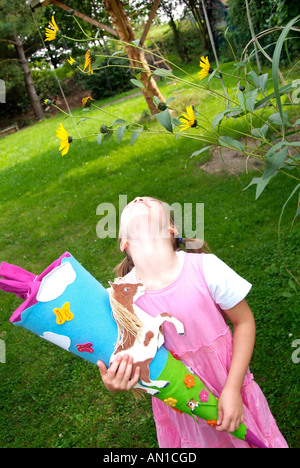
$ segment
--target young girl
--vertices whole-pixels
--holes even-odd
[[[164,324],[165,347],[198,375],[210,391],[219,398],[217,428],[213,431],[205,422],[198,418],[199,425],[189,415],[178,413],[158,399],[153,398],[153,409],[160,448],[250,448],[249,444],[230,435],[242,422],[269,448],[288,448],[287,443],[281,434],[271,413],[266,400],[258,385],[254,381],[248,367],[252,355],[255,338],[255,321],[245,298],[252,286],[214,255],[206,253],[197,240],[180,239],[165,204],[153,198],[145,197],[133,200],[124,210],[121,217],[120,236],[120,249],[126,252],[126,257],[117,270],[124,282],[134,283],[141,282],[145,285],[146,293],[136,301],[137,305],[152,316],[168,311],[184,324],[185,335],[180,337],[169,323]],[[139,379],[139,368],[132,374],[132,359],[127,355],[117,360],[107,369],[104,363],[99,360],[98,365],[103,382],[107,389],[113,393],[132,389]],[[233,324],[233,336],[226,322],[226,315]],[[187,247],[186,252],[179,249],[181,241]]]

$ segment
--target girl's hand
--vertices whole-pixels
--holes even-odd
[[[232,390],[225,387],[219,399],[218,404],[218,418],[216,430],[220,431],[233,432],[237,429],[244,419],[244,412],[242,400],[241,396],[240,391]]]
[[[140,373],[140,369],[138,366],[135,370],[134,374],[131,379],[133,363],[133,358],[127,354],[122,356],[118,356],[109,368],[108,370],[105,365],[102,361],[98,361],[97,364],[104,384],[108,391],[115,393],[131,390],[138,381]]]

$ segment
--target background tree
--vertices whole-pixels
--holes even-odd
[[[178,54],[182,61],[190,62],[188,54],[188,49],[182,41],[179,26],[175,20],[175,13],[178,6],[181,5],[181,0],[175,0],[171,2],[167,0],[161,0],[159,10],[165,14],[168,17],[169,21],[168,23],[172,30],[174,37],[174,44]]]
[[[292,0],[261,0],[256,2],[252,1],[248,3],[254,30],[256,34],[268,28],[275,26],[284,26],[293,18],[299,14],[299,3]],[[246,8],[245,4],[245,0],[228,0],[228,13],[229,25],[234,34],[236,42],[235,47],[239,54],[251,39],[251,33],[248,25]],[[277,32],[265,36],[260,39],[262,47],[267,47],[266,52],[272,57],[275,44],[279,36]],[[292,59],[299,53],[300,49],[299,41],[290,41],[289,53]],[[283,58],[287,56],[287,48],[283,52]],[[261,60],[265,59],[260,55]]]
[[[0,34],[2,45],[1,52],[5,55],[2,55],[4,61],[2,65],[4,67],[1,71],[1,76],[5,75],[5,68],[7,73],[7,67],[9,61],[14,60],[14,67],[17,63],[22,69],[26,87],[31,104],[38,119],[41,120],[44,118],[44,113],[37,94],[33,81],[25,51],[26,45],[32,44],[32,38],[36,33],[36,29],[32,19],[30,10],[26,2],[19,0],[12,0],[8,2],[4,0],[0,0]]]
[[[202,43],[204,51],[209,51],[211,48],[208,32],[207,26],[201,0],[181,0],[182,4],[186,5],[186,10],[191,12],[194,18],[196,24],[198,28]],[[223,5],[220,0],[204,0],[205,6],[215,42],[217,47],[219,43],[218,38],[218,30],[220,25],[224,26],[225,20],[225,10]]]
[[[151,72],[143,51],[129,44],[137,39],[129,19],[125,11],[123,4],[120,0],[104,0],[105,7],[110,16],[112,23],[116,30],[119,38],[123,41],[125,50],[133,70],[138,68],[141,72],[141,80],[145,88],[142,91],[151,113],[156,113],[157,109],[153,101],[153,97],[156,96],[163,102],[163,97],[160,92],[158,87],[153,77],[150,77]]]

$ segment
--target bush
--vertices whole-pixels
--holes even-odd
[[[107,59],[97,66],[102,67],[102,70],[94,70],[92,75],[83,74],[77,71],[74,76],[75,82],[79,84],[84,89],[91,90],[93,98],[97,100],[106,97],[114,95],[114,94],[126,91],[134,87],[130,81],[131,75],[130,70],[128,74],[128,68],[122,68],[124,67],[128,67],[128,61],[117,59],[109,59],[110,67],[108,68],[104,68],[107,64]]]

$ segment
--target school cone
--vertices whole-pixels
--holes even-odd
[[[70,253],[66,252],[56,260],[43,272],[37,276],[17,266],[2,261],[0,268],[0,290],[13,293],[25,301],[17,308],[10,319],[13,324],[27,329],[48,341],[96,365],[99,359],[108,367],[115,349],[115,345],[118,335],[118,328],[112,317],[112,311],[108,291],[89,273],[77,261]],[[183,363],[173,357],[162,345],[157,351],[149,367],[155,396],[178,411],[184,412],[192,417],[198,416],[206,421],[210,426],[215,426],[218,414],[217,405],[218,399],[210,393],[196,375],[192,375]],[[242,423],[239,428],[232,434],[239,439],[244,440],[254,446],[261,448],[267,447]],[[163,388],[154,388],[157,380],[166,381],[167,385]],[[151,393],[150,387],[142,387],[146,392]]]
[[[206,421],[209,426],[216,427],[218,416],[218,399],[212,393],[208,391],[201,380],[195,375],[190,373],[184,364],[172,356],[171,352],[167,351],[167,359],[164,369],[157,379],[166,380],[170,382],[168,386],[160,390],[160,394],[153,395],[174,409],[174,410],[188,414],[193,417],[196,416]],[[267,448],[257,436],[250,431],[244,423],[243,423],[231,434],[238,439],[243,440],[258,448]]]

